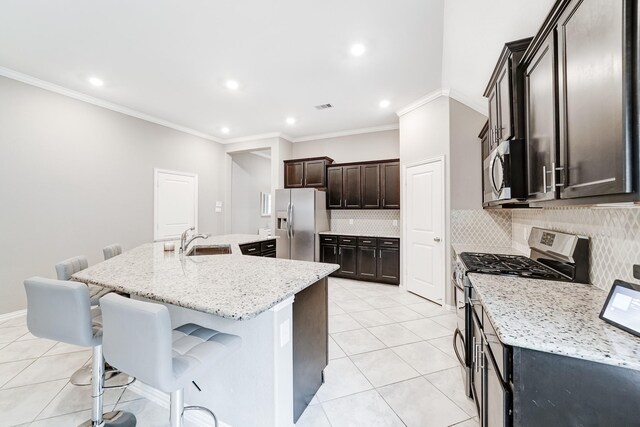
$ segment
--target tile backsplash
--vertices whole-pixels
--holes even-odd
[[[590,280],[596,286],[605,290],[609,290],[615,278],[638,283],[632,276],[632,264],[640,264],[640,207],[626,207],[624,208],[563,208],[529,209],[514,210],[512,216],[512,225],[513,247],[522,250],[528,248],[527,239],[530,229],[534,226],[583,235],[591,238],[590,247]]]
[[[330,224],[331,231],[344,233],[371,234],[373,235],[400,236],[400,210],[332,210]],[[353,224],[350,224],[350,220],[353,220]],[[395,220],[397,225],[393,224]]]
[[[510,210],[488,210],[477,209],[473,210],[452,210],[450,227],[451,229],[451,240],[452,244],[471,244],[491,246],[504,246],[511,247],[512,243],[512,214]]]

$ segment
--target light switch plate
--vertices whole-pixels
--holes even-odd
[[[218,207],[216,207],[215,210],[216,213],[218,213],[222,212],[222,208]]]
[[[216,201],[216,207],[221,207],[223,206],[222,201]]]

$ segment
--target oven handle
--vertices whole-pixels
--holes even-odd
[[[459,328],[456,328],[453,338],[453,348],[456,356],[460,364],[464,367],[465,363],[459,353],[456,343],[456,338],[459,336],[463,344],[463,349],[465,345],[464,338]]]

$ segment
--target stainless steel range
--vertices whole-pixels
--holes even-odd
[[[459,255],[460,262],[455,264],[453,281],[458,319],[457,327],[454,337],[454,349],[462,368],[466,395],[472,397],[472,339],[473,335],[471,313],[474,298],[472,285],[467,276],[470,272],[487,274],[515,276],[525,278],[582,283],[589,283],[589,238],[555,231],[532,228],[528,241],[530,252],[530,257],[516,255],[464,252]]]

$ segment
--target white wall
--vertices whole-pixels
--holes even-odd
[[[235,153],[232,157],[231,192],[231,208],[230,212],[232,233],[239,234],[257,234],[259,228],[270,227],[271,217],[261,217],[260,192],[271,193],[271,160],[263,157],[250,153]]]
[[[482,209],[482,174],[481,143],[478,136],[487,118],[471,108],[451,98],[450,103],[450,173],[451,209]]]
[[[25,308],[26,304],[22,281],[33,275],[55,277],[54,263],[74,255],[86,255],[91,265],[102,260],[102,247],[117,241],[127,249],[153,240],[153,168],[159,168],[199,174],[199,225],[202,232],[221,233],[223,224],[222,215],[214,213],[216,200],[222,200],[224,189],[224,148],[219,144],[15,81],[0,76],[0,233],[2,240],[0,247],[0,314]]]
[[[307,141],[292,143],[292,149],[291,158],[303,158],[327,156],[331,158],[337,163],[342,163],[395,158],[399,157],[399,130],[390,130],[377,132]]]
[[[486,109],[488,104],[482,95],[503,47],[506,42],[534,36],[544,21],[555,0],[446,0],[444,8],[444,22],[442,72],[442,87],[449,88],[461,94],[470,106]]]

